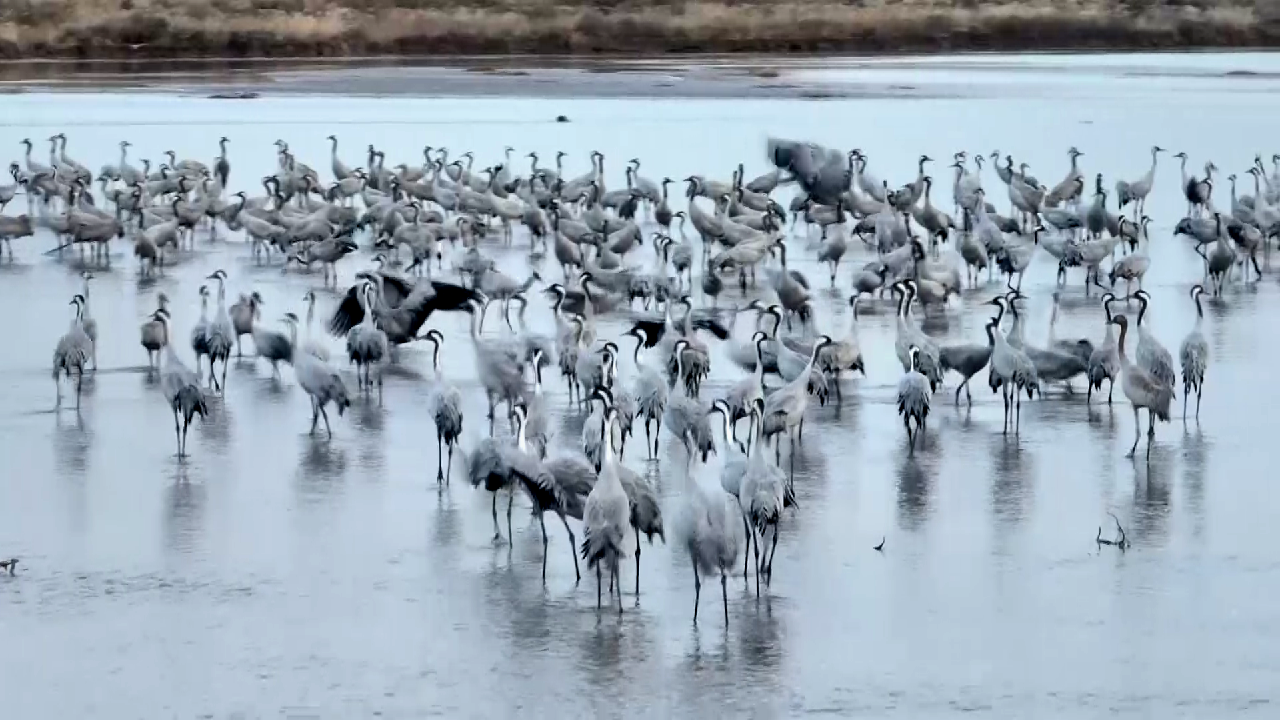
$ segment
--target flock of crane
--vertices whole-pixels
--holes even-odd
[[[673,179],[646,179],[636,158],[626,164],[624,186],[606,179],[605,155],[594,152],[587,173],[567,176],[561,152],[548,167],[532,152],[522,172],[510,147],[494,165],[476,169],[472,152],[451,160],[447,148],[424,148],[421,164],[388,165],[372,145],[361,168],[344,164],[333,136],[329,181],[276,142],[277,172],[261,179],[262,194],[231,193],[227,138],[212,163],[169,156],[158,168],[132,166],[123,141],[118,161],[94,173],[67,155],[67,137],[53,136],[46,165],[27,140],[25,160],[9,165],[14,184],[0,187],[0,238],[7,244],[46,228],[58,239],[53,253],[79,252],[84,283],[70,328],[56,343],[52,372],[61,405],[63,381],[74,381],[79,408],[81,379],[96,363],[97,324],[90,314],[90,280],[117,237],[131,243],[141,275],[164,272],[164,263],[192,247],[199,229],[213,241],[222,233],[242,232],[255,260],[322,268],[323,283],[338,288],[338,262],[359,251],[370,257],[323,326],[345,342],[360,394],[382,401],[383,369],[403,344],[430,342],[434,371],[429,406],[438,437],[438,483],[448,483],[464,423],[462,391],[443,375],[440,359],[445,342],[470,345],[488,409],[488,435],[464,453],[466,478],[491,493],[495,539],[501,539],[497,499],[506,492],[508,539],[515,495],[523,490],[539,519],[553,512],[565,527],[579,580],[579,555],[596,574],[599,606],[605,574],[621,608],[620,565],[633,555],[638,593],[641,537],[666,539],[665,512],[694,569],[696,622],[702,578],[719,576],[728,622],[727,580],[737,563],[768,585],[785,510],[795,506],[794,457],[814,403],[844,402],[848,373],[865,372],[858,330],[858,304],[889,291],[897,298],[895,353],[903,368],[896,399],[911,453],[924,440],[933,399],[948,372],[960,375],[953,402],[972,401],[970,381],[985,368],[989,388],[1004,398],[1004,432],[1019,432],[1021,403],[1081,377],[1092,395],[1118,383],[1135,416],[1134,456],[1141,437],[1140,411],[1147,411],[1148,458],[1157,420],[1169,421],[1181,371],[1184,422],[1193,393],[1197,419],[1208,360],[1200,295],[1262,273],[1256,261],[1280,228],[1280,166],[1251,165],[1255,194],[1238,197],[1232,175],[1230,210],[1214,205],[1215,165],[1195,176],[1180,153],[1187,216],[1176,225],[1204,259],[1204,277],[1188,291],[1197,315],[1175,359],[1143,322],[1152,298],[1141,287],[1152,260],[1146,208],[1162,148],[1152,148],[1149,171],[1110,190],[1080,169],[1081,151],[1071,147],[1066,178],[1050,188],[1007,155],[954,155],[949,208],[934,204],[928,156],[920,156],[914,180],[896,189],[871,175],[868,154],[785,140],[768,141],[769,172],[748,181],[740,164],[728,181],[689,175],[683,201],[668,196]],[[227,391],[227,366],[248,334],[259,358],[289,365],[312,404],[311,431],[332,435],[327,407],[343,413],[354,397],[321,338],[312,335],[317,296],[306,293],[304,322],[289,312],[284,333],[261,324],[261,295],[250,290],[228,306],[228,273],[217,269],[198,290],[200,310],[189,335],[195,370],[180,355],[167,296],[141,327],[141,343],[172,413],[180,459],[193,418],[218,409],[210,400]],[[1024,341],[1022,278],[1041,249],[1056,261],[1059,287],[1079,268],[1086,288],[1101,287],[1102,340],[1053,338],[1041,348]],[[852,271],[851,324],[846,333],[820,334],[811,281],[786,261],[813,236],[834,288],[840,267],[859,239],[869,258]],[[914,312],[956,312],[962,289],[981,295],[998,270],[1008,281],[993,294],[985,344],[942,345],[922,331]],[[657,459],[664,431],[686,459],[677,508],[662,508],[652,482],[619,461],[642,422],[647,459]],[[580,442],[554,448],[543,374],[555,368],[568,385],[569,403],[587,415]],[[512,246],[526,237],[532,265],[550,256],[560,268],[550,283],[537,271],[522,279],[499,270],[486,249]],[[711,342],[720,342],[745,375],[714,398],[701,388],[711,372]],[[553,333],[529,332],[522,319],[536,285],[555,313]],[[471,338],[449,338],[427,323],[435,313],[468,313]],[[630,329],[613,340],[598,335],[597,320],[624,316]],[[735,281],[745,304],[725,307],[718,297]],[[504,324],[487,335],[482,328],[494,302]],[[20,192],[26,196],[27,214],[2,214]],[[734,328],[741,313],[753,316],[748,341]],[[514,443],[494,422],[502,409]],[[1137,301],[1136,319],[1114,312]],[[1007,196],[1008,216],[989,200]],[[704,470],[714,452],[720,475]],[[548,538],[542,525],[544,580]],[[580,523],[580,544],[569,521]]]

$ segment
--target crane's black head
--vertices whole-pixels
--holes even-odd
[[[690,343],[683,338],[676,341],[673,347],[673,355],[676,357],[680,357],[686,349],[690,348]]]
[[[820,348],[829,346],[834,343],[834,340],[830,337],[826,335],[821,335],[816,347]]]
[[[437,329],[433,328],[427,331],[427,333],[422,338],[431,342],[438,347],[443,344],[444,339],[442,333]]]
[[[618,354],[619,350],[618,346],[612,341],[606,341],[603,346],[601,352],[604,354],[616,356]]]
[[[600,401],[607,410],[612,408],[614,401],[612,391],[605,387],[598,387],[593,392],[589,399],[591,401]]]
[[[298,318],[296,314],[291,312],[286,312],[282,319],[282,320],[290,324],[297,324]]]

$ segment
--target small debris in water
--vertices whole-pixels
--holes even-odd
[[[236,91],[232,92],[215,93],[208,96],[209,99],[255,99],[260,97],[260,93],[252,91]]]
[[[557,123],[565,123],[569,122],[568,116],[563,115],[559,115],[555,118]]]
[[[886,538],[883,535],[881,542],[877,545],[872,548],[876,551],[882,552],[884,547]]]

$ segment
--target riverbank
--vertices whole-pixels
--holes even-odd
[[[541,0],[463,0],[446,4],[439,0],[11,0],[0,6],[0,57],[82,59],[405,56],[517,54],[578,56],[796,52],[843,53],[1280,47],[1280,0],[1171,6],[1148,0],[1043,4],[1037,1],[978,7],[976,0],[838,4],[826,1],[759,4],[668,0],[599,0],[592,6],[558,4]]]

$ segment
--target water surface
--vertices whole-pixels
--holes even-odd
[[[408,347],[387,375],[385,402],[359,400],[327,439],[308,436],[308,401],[287,368],[277,381],[264,363],[233,362],[227,395],[191,434],[189,461],[175,460],[169,412],[147,374],[136,330],[162,290],[174,299],[175,336],[184,340],[199,311],[195,288],[217,267],[228,271],[230,294],[259,290],[270,323],[315,289],[325,316],[339,299],[313,274],[254,264],[240,236],[206,241],[157,280],[142,280],[124,242],[91,287],[101,369],[87,384],[83,410],[54,412],[48,361],[80,284],[77,264],[45,255],[55,239],[44,231],[0,266],[0,300],[8,309],[0,376],[0,555],[22,557],[17,577],[0,576],[0,688],[11,717],[480,717],[557,714],[575,717],[848,715],[1074,717],[1108,714],[1169,717],[1269,716],[1280,670],[1276,498],[1264,471],[1271,432],[1264,410],[1280,401],[1268,364],[1280,345],[1267,328],[1280,300],[1274,274],[1206,304],[1212,361],[1200,422],[1160,424],[1150,463],[1124,459],[1134,429],[1128,404],[1086,406],[1083,393],[1024,404],[1021,435],[1002,435],[1000,402],[977,377],[973,409],[952,407],[955,377],[936,399],[925,447],[909,458],[894,402],[893,308],[879,302],[860,319],[867,379],[846,380],[844,405],[813,409],[796,466],[801,509],[785,517],[773,588],[759,601],[739,577],[731,581],[727,629],[710,583],[699,626],[690,623],[694,581],[679,546],[644,545],[640,598],[632,567],[623,570],[625,612],[596,611],[591,581],[575,586],[566,538],[553,518],[547,583],[541,582],[539,527],[517,501],[514,548],[493,545],[488,496],[461,480],[436,488],[434,431],[424,405],[431,377],[428,349]],[[1065,94],[1041,82],[1044,60],[1022,58],[992,69],[961,62],[862,71],[870,86],[976,84],[981,91],[830,100],[355,97],[341,94],[271,95],[252,101],[219,101],[175,93],[28,93],[6,97],[0,148],[66,131],[71,155],[92,168],[116,160],[118,140],[133,141],[135,157],[211,157],[222,134],[231,139],[232,188],[250,191],[273,167],[277,137],[328,177],[328,133],[338,134],[348,164],[373,142],[394,162],[419,163],[422,145],[474,150],[482,162],[497,162],[505,145],[550,156],[563,148],[571,174],[585,171],[590,149],[604,151],[613,184],[627,158],[640,157],[646,177],[763,171],[763,140],[773,134],[865,149],[876,174],[899,184],[912,178],[917,155],[1008,151],[1048,183],[1066,174],[1065,147],[1081,147],[1085,172],[1136,179],[1146,169],[1153,142],[1241,173],[1257,151],[1269,156],[1278,104],[1270,77],[1213,77],[1225,68],[1274,66],[1275,56],[1196,55],[1144,61],[1167,71],[1157,80],[1133,78],[1131,58],[1053,58]],[[1162,160],[1153,195],[1152,331],[1175,352],[1195,316],[1186,292],[1202,273],[1187,240],[1170,234],[1183,209],[1177,165]],[[870,256],[855,249],[831,292],[803,237],[793,238],[791,259],[816,284],[818,326],[838,338],[848,333],[848,272]],[[451,341],[443,372],[467,392],[467,448],[485,433],[463,316],[432,319]],[[967,293],[927,329],[943,342],[979,341],[993,285]],[[1073,275],[1057,336],[1102,338],[1102,312]],[[1042,255],[1027,276],[1031,343],[1045,343],[1053,265]],[[646,464],[633,444],[626,462],[654,477],[670,510],[681,488],[682,453],[665,443],[659,462]],[[581,421],[556,377],[549,398],[562,413],[556,445],[576,445]],[[513,249],[486,247],[515,276],[530,271],[522,234]],[[1124,554],[1093,542],[1118,515],[1134,546]],[[709,395],[741,377],[717,349]],[[370,258],[365,249],[339,266],[342,291]],[[538,300],[528,314],[531,329],[549,330],[550,311]],[[949,203],[948,172],[935,164],[941,202]],[[1008,203],[995,177],[986,175],[997,205]],[[617,318],[600,325],[606,337],[625,329]]]

